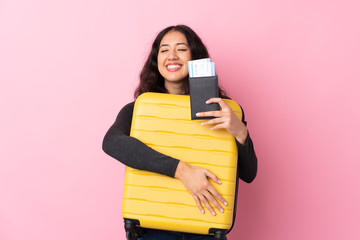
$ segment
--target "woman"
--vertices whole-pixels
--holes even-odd
[[[220,212],[224,212],[222,205],[227,205],[225,200],[210,183],[208,177],[218,184],[222,184],[215,174],[204,168],[194,166],[155,151],[137,139],[129,137],[134,103],[130,102],[120,111],[115,122],[106,133],[103,143],[103,150],[108,154],[129,167],[153,172],[177,178],[181,181],[192,196],[201,212],[205,214],[204,205],[211,214],[217,215],[211,206],[210,201]],[[196,33],[188,27],[183,25],[167,27],[157,35],[148,58],[140,75],[140,83],[134,94],[135,98],[146,92],[155,92],[175,94],[189,94],[189,86],[187,61],[209,57],[208,51]],[[213,125],[212,129],[226,129],[235,137],[238,149],[238,163],[240,179],[249,183],[255,178],[257,171],[257,161],[252,142],[247,130],[244,118],[240,120],[221,98],[228,98],[223,90],[219,88],[219,98],[209,99],[207,103],[218,103],[221,107],[221,111],[214,111],[198,113],[197,116],[213,116],[214,118],[203,123],[202,125]],[[183,235],[190,239],[212,239],[212,237],[162,231],[148,230],[143,239],[183,239]]]

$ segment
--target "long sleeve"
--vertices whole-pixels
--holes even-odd
[[[149,171],[169,176],[174,177],[179,160],[165,155],[158,152],[149,147],[137,139],[129,136],[130,132],[134,103],[132,102],[123,107],[123,108],[119,113],[114,123],[107,132],[103,141],[103,148],[104,152],[128,166],[136,169]]]
[[[245,143],[243,145],[241,144],[237,141],[236,142],[238,149],[238,164],[239,178],[248,183],[251,183],[255,178],[257,174],[257,156],[256,156],[254,148],[253,143],[250,137],[250,134],[248,133]],[[244,110],[243,112],[242,116],[243,116],[242,122],[243,122],[246,127],[247,123],[245,120]]]

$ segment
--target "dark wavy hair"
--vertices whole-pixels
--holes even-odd
[[[207,49],[197,34],[189,27],[185,25],[177,25],[175,26],[170,26],[162,30],[156,37],[154,41],[149,55],[146,61],[140,74],[140,82],[139,86],[135,89],[134,95],[135,99],[143,93],[147,92],[151,92],[168,93],[164,85],[164,79],[158,70],[158,66],[157,59],[161,41],[166,34],[171,31],[176,31],[180,32],[185,35],[188,43],[191,54],[192,60],[200,59],[210,57]],[[185,94],[189,94],[189,81],[185,81],[183,85],[183,89]],[[219,96],[222,98],[228,98],[224,90],[219,86]]]

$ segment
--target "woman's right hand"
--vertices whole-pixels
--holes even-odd
[[[211,202],[220,212],[224,212],[222,207],[218,201],[220,201],[223,205],[227,206],[228,204],[222,196],[211,184],[207,178],[211,178],[216,184],[221,184],[221,182],[216,175],[211,172],[207,169],[191,165],[184,162],[180,161],[177,168],[175,173],[175,177],[182,181],[185,187],[190,193],[193,197],[199,209],[203,213],[205,213],[201,203],[203,203],[208,210],[215,216],[216,214],[209,202]]]

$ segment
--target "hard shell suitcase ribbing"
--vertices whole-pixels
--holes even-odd
[[[136,239],[137,233],[134,229],[134,225],[146,228],[201,234],[215,234],[220,240],[232,226],[235,212],[235,203],[237,184],[237,149],[235,139],[226,129],[216,130],[210,130],[210,126],[201,126],[200,123],[206,120],[191,120],[190,95],[177,95],[158,93],[145,93],[138,97],[135,103],[130,135],[140,140],[150,147],[162,153],[193,165],[209,169],[222,181],[221,186],[209,180],[217,190],[228,202],[228,206],[224,206],[224,213],[220,212],[213,206],[217,216],[213,216],[205,209],[205,215],[199,211],[194,199],[179,180],[158,174],[126,167],[125,174],[122,214],[125,220],[125,226],[128,239]],[[240,106],[232,100],[224,100],[239,118],[243,118]]]

